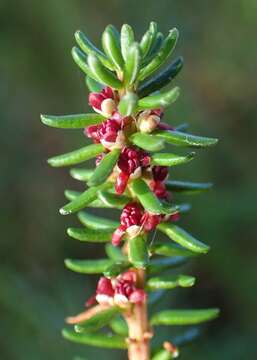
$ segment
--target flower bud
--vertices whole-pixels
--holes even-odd
[[[148,111],[144,111],[143,113],[139,115],[138,120],[138,127],[141,133],[150,133],[157,128],[157,127],[160,122],[160,117],[154,114],[152,114]]]
[[[94,92],[89,94],[89,105],[91,105],[95,111],[101,114],[106,117],[110,117],[116,109],[116,104],[114,100],[114,94],[111,88],[107,87],[106,87],[99,93]]]
[[[101,105],[101,110],[104,116],[109,117],[112,115],[116,108],[116,105],[113,99],[107,99],[103,100],[103,101]]]
[[[138,304],[142,303],[146,301],[147,296],[144,290],[142,289],[137,289],[130,295],[129,300],[129,301],[133,303]]]

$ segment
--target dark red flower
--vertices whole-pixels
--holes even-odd
[[[101,142],[105,148],[110,149],[115,146],[117,147],[121,147],[123,146],[124,138],[123,132],[121,130],[121,123],[120,123],[116,120],[112,118],[106,120],[100,124],[98,125],[94,125],[90,126],[85,129],[85,133],[87,137],[92,138],[95,143],[99,143]]]
[[[121,214],[120,219],[121,225],[126,229],[131,226],[136,225],[140,225],[143,214],[142,208],[138,203],[134,202],[127,204],[124,208]]]
[[[158,198],[163,199],[167,199],[169,194],[167,190],[166,189],[165,183],[160,181],[156,181],[152,180],[151,182],[150,180],[149,186],[150,188]]]
[[[168,167],[164,166],[153,166],[152,170],[153,178],[156,181],[162,181],[166,180],[166,179],[168,175]]]
[[[150,231],[156,228],[156,226],[160,223],[162,219],[162,215],[152,214],[145,212],[144,216],[142,218],[142,224],[145,231]]]
[[[98,282],[97,287],[96,294],[99,295],[106,295],[112,297],[114,295],[114,291],[111,280],[105,277],[101,277]]]
[[[141,169],[146,167],[150,165],[150,158],[149,154],[145,152],[132,147],[127,147],[123,149],[121,154],[117,163],[118,167],[121,171],[118,176],[116,181],[115,188],[117,194],[122,194],[125,190],[130,176],[132,175],[137,177],[141,175]]]
[[[112,236],[112,243],[115,247],[119,245],[122,238],[125,234],[126,230],[132,226],[140,226],[143,213],[141,206],[137,203],[135,202],[131,202],[124,207],[120,217],[120,221],[121,225],[115,230]]]
[[[89,105],[92,106],[95,111],[102,114],[107,117],[110,117],[116,109],[116,105],[114,99],[114,94],[111,88],[109,87],[105,87],[102,91],[98,93],[94,92],[90,93],[89,96]]]

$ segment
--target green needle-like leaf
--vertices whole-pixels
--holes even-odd
[[[76,325],[75,326],[75,331],[79,333],[90,332],[92,332],[100,329],[109,324],[109,322],[113,319],[115,315],[117,315],[120,311],[118,307],[113,306],[98,313],[93,316],[87,320]]]
[[[105,52],[108,57],[114,65],[117,70],[122,71],[124,63],[121,52],[120,45],[117,40],[117,38],[113,30],[113,27],[109,25],[110,26],[107,26],[102,36],[102,45]]]
[[[101,90],[105,87],[102,84],[97,81],[93,79],[88,76],[86,76],[85,81],[87,86],[91,93],[92,92],[101,92]]]
[[[71,169],[70,170],[70,175],[75,179],[81,181],[88,181],[89,179],[92,175],[94,170],[90,169],[77,168],[73,168]]]
[[[111,244],[112,243],[107,243],[105,247],[105,250],[108,257],[116,262],[120,263],[126,261],[127,261],[127,257],[123,254],[120,248]]]
[[[157,226],[158,230],[159,230],[166,234],[169,238],[182,246],[187,249],[197,253],[207,253],[209,250],[209,246],[205,244],[194,238],[194,237],[178,226],[170,223],[162,223]]]
[[[182,146],[199,147],[203,147],[212,146],[216,144],[218,140],[218,139],[197,136],[177,131],[169,131],[159,130],[154,132],[154,135],[163,139],[168,143],[175,145]]]
[[[166,276],[155,277],[150,279],[149,279],[147,283],[147,287],[148,289],[153,291],[163,289],[172,289],[178,287],[189,287],[193,286],[195,282],[195,278],[191,276],[183,275],[168,275]]]
[[[128,116],[132,115],[135,111],[137,107],[138,97],[135,93],[131,92],[127,92],[122,98],[118,106],[119,113],[123,115],[124,116]]]
[[[166,183],[166,186],[169,191],[182,192],[182,193],[191,194],[197,193],[209,190],[212,186],[212,183],[199,183],[182,181],[170,180],[169,179]]]
[[[139,110],[148,109],[155,109],[161,107],[166,107],[170,105],[177,100],[177,99],[179,95],[180,91],[178,87],[174,87],[174,88],[165,92],[162,92],[156,95],[151,95],[143,98],[138,101],[138,106]]]
[[[144,97],[156,91],[161,89],[167,85],[175,78],[182,68],[183,66],[183,59],[182,57],[178,57],[177,59],[170,64],[163,70],[159,73],[140,85],[138,89],[139,98],[140,97]]]
[[[78,217],[82,224],[93,230],[110,230],[110,231],[115,229],[120,225],[119,222],[101,217],[82,211],[78,213]]]
[[[149,259],[147,246],[145,238],[143,236],[139,236],[132,239],[129,239],[128,244],[128,257],[130,262],[132,263],[135,268],[144,268],[148,265]]]
[[[148,211],[155,214],[171,214],[177,211],[177,208],[164,206],[151,190],[149,188],[145,181],[139,178],[139,179],[134,180],[131,184],[131,188],[133,192],[136,196],[144,208]]]
[[[82,194],[82,192],[74,191],[75,190],[70,190],[66,189],[64,192],[65,197],[66,199],[71,201],[78,197],[78,196]]]
[[[99,200],[107,207],[121,209],[130,201],[130,198],[126,196],[122,195],[121,196],[103,191],[100,191],[98,195]]]
[[[72,201],[60,209],[60,213],[63,215],[67,215],[75,212],[82,209],[96,199],[99,191],[108,189],[108,188],[112,187],[112,183],[104,183],[104,184],[94,187],[91,188],[87,190],[77,197]]]
[[[147,56],[143,59],[142,63],[142,67],[143,67],[149,63],[157,54],[161,48],[163,43],[164,37],[164,35],[160,32],[159,31],[156,35],[156,37],[154,43],[153,43]]]
[[[154,354],[154,356],[150,359],[153,360],[172,360],[174,358],[172,354],[170,353],[172,352],[170,352],[165,349],[162,349],[160,350]]]
[[[188,310],[167,310],[154,314],[151,320],[151,325],[192,325],[197,324],[215,319],[219,314],[219,309],[215,308],[209,308],[211,309]]]
[[[195,157],[195,153],[193,152],[192,152],[185,156],[183,156],[170,153],[157,153],[152,156],[151,163],[152,165],[169,166],[173,166],[182,164],[186,163],[190,161]]]
[[[109,259],[88,260],[83,260],[65,259],[65,264],[68,269],[78,273],[89,274],[98,274],[102,273],[109,267],[113,264],[113,261]]]
[[[141,57],[141,53],[140,48],[138,43],[134,42],[130,47],[128,51],[127,57],[124,68],[124,82],[126,86],[127,87],[131,87],[137,80],[138,74],[140,69]]]
[[[149,52],[151,48],[154,44],[156,39],[157,33],[157,25],[155,22],[151,22],[149,28],[143,36],[141,42],[140,41],[140,46],[142,54],[142,57],[146,57]]]
[[[126,261],[121,261],[113,263],[108,267],[106,268],[104,272],[103,272],[105,277],[110,278],[116,276],[117,276],[122,273],[128,269],[130,264]]]
[[[162,46],[158,54],[154,57],[152,61],[142,69],[141,70],[139,76],[139,80],[141,81],[143,80],[149,76],[161,66],[167,59],[175,47],[178,37],[179,34],[177,29],[175,28],[171,30],[170,31],[167,37],[164,41]]]
[[[122,28],[121,29],[120,41],[121,43],[121,50],[124,61],[126,61],[130,47],[133,44],[134,40],[134,32],[131,26],[127,24],[123,24]]]
[[[92,175],[88,181],[88,186],[96,186],[101,184],[106,181],[106,180],[112,172],[114,167],[115,166],[120,154],[120,149],[115,149],[105,155],[101,161],[95,169]]]
[[[196,255],[195,253],[189,250],[184,248],[179,245],[168,242],[163,243],[161,242],[157,242],[152,245],[150,249],[150,252],[157,255],[170,256],[192,256]]]
[[[108,59],[105,54],[92,44],[90,40],[87,37],[82,31],[78,30],[75,34],[75,38],[78,44],[83,51],[87,54],[94,53],[98,58],[104,66],[111,70],[114,70],[114,66],[113,65]]]
[[[152,135],[146,134],[139,132],[137,132],[130,136],[130,141],[135,145],[136,145],[141,148],[148,151],[153,152],[162,150],[164,147],[164,141],[161,139]]]
[[[104,230],[105,231],[96,230],[85,228],[73,228],[73,227],[67,229],[67,234],[74,239],[81,241],[88,242],[94,242],[98,243],[107,242],[111,241],[113,231],[108,230],[110,231]]]
[[[45,125],[56,128],[71,129],[85,128],[85,127],[101,123],[104,119],[104,117],[99,114],[93,113],[91,114],[87,114],[65,115],[59,116],[45,115],[41,115],[41,120]]]
[[[88,57],[88,63],[90,70],[93,75],[93,78],[102,83],[115,89],[119,89],[122,88],[122,83],[117,79],[116,75],[104,67],[98,59],[94,54],[89,54]]]
[[[87,58],[83,52],[78,48],[77,47],[73,47],[72,50],[72,55],[73,59],[82,71],[88,76],[92,78],[97,81],[99,81],[99,80],[91,70],[87,63]]]
[[[115,333],[119,335],[126,336],[128,335],[128,328],[127,324],[124,319],[120,316],[119,316],[111,320],[110,324],[109,324],[111,328]]]
[[[103,146],[100,144],[93,144],[86,146],[77,150],[64,154],[53,157],[49,159],[48,158],[48,162],[51,166],[56,167],[60,167],[72,165],[84,162],[95,157],[101,153],[105,150]]]
[[[77,333],[69,329],[63,329],[62,334],[65,339],[78,343],[102,348],[121,349],[126,349],[127,345],[124,337],[117,335],[116,335],[101,333],[93,332],[95,333]]]

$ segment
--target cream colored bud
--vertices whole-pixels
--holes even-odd
[[[126,233],[129,239],[130,239],[134,238],[138,236],[141,230],[141,227],[137,225],[133,225],[131,226],[126,229]]]
[[[122,149],[126,143],[126,139],[123,131],[121,130],[119,130],[117,134],[117,137],[115,142],[109,142],[105,140],[101,139],[101,142],[104,147],[110,150],[118,149]]]
[[[96,301],[100,304],[106,306],[106,305],[113,306],[113,298],[107,295],[103,294],[97,294],[96,297]]]
[[[134,172],[130,175],[130,179],[134,180],[140,177],[141,177],[142,173],[142,171],[141,167],[137,167]]]
[[[101,104],[101,110],[103,115],[107,117],[110,117],[116,109],[116,105],[113,99],[109,98],[104,100],[103,100]]]
[[[139,130],[144,133],[150,133],[154,130],[155,130],[158,125],[160,121],[160,118],[156,115],[150,115],[148,116],[143,116],[139,118],[138,123]]]
[[[117,306],[122,307],[124,308],[128,306],[129,302],[128,298],[124,295],[120,294],[115,294],[114,297],[114,302]]]

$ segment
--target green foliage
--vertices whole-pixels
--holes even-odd
[[[126,349],[126,345],[125,338],[121,336],[117,335],[108,334],[93,332],[95,333],[77,333],[69,329],[64,329],[62,332],[63,336],[68,340],[74,341],[75,342],[92,346],[100,347],[105,348],[122,349]]]
[[[156,326],[157,325],[192,325],[201,323],[207,321],[209,321],[217,317],[219,313],[219,310],[214,308],[214,309],[187,310],[165,310],[158,313],[154,314],[151,320],[151,324]]]
[[[118,159],[120,154],[120,150],[119,149],[115,149],[103,157],[103,158],[99,164],[94,171],[92,175],[87,182],[88,186],[96,186],[101,184],[105,182],[105,181],[109,176],[112,172],[115,165]]]
[[[131,264],[136,268],[144,268],[148,265],[149,259],[148,254],[148,250],[145,238],[141,236],[140,236],[133,238],[128,241],[128,257]]]
[[[111,307],[96,314],[90,318],[89,319],[79,323],[79,324],[75,325],[75,330],[77,333],[92,332],[100,329],[109,324],[112,319],[121,311],[118,307]]]

